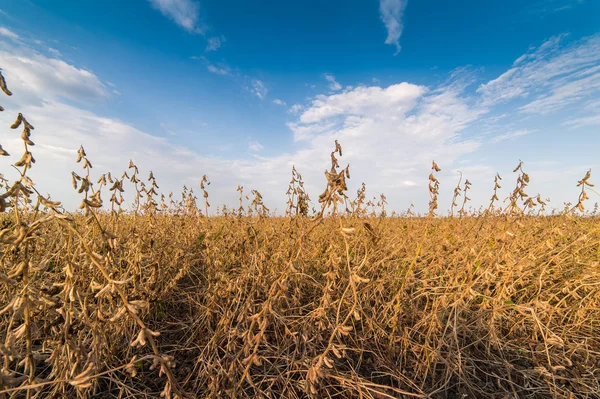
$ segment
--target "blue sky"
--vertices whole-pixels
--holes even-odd
[[[99,174],[109,171],[120,175],[132,157],[144,171],[153,170],[164,192],[177,191],[185,184],[196,189],[203,174],[209,174],[212,203],[235,205],[237,184],[261,191],[270,207],[283,209],[292,164],[301,172],[314,199],[325,185],[323,174],[334,139],[340,139],[352,171],[351,192],[365,180],[369,195],[387,194],[392,209],[403,210],[412,202],[422,211],[427,207],[427,177],[432,158],[441,166],[441,209],[446,210],[460,171],[472,182],[473,205],[487,204],[496,171],[504,177],[503,195],[507,195],[515,179],[510,170],[522,159],[533,180],[528,194],[552,198],[552,207],[561,208],[563,202],[577,199],[576,179],[597,166],[600,120],[600,2],[592,0],[470,1],[399,0],[282,2],[278,1],[138,0],[36,1],[6,0],[0,7],[0,65],[15,95],[0,101],[7,110],[0,115],[0,123],[6,127],[20,111],[36,126],[33,151],[38,161],[32,172],[41,190],[68,204],[77,203],[68,179],[79,143],[84,145]],[[6,128],[0,132],[0,144],[16,157],[20,150],[19,135]],[[0,160],[0,171],[10,177],[12,157]]]

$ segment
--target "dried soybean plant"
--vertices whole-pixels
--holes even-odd
[[[329,263],[332,268],[327,272],[327,288],[314,314],[317,319],[315,325],[327,336],[325,347],[317,352],[310,362],[310,366],[306,372],[303,387],[305,392],[311,397],[321,397],[326,384],[336,367],[336,358],[342,363],[348,355],[344,348],[344,339],[352,333],[354,321],[361,321],[361,316],[359,311],[360,305],[358,293],[359,285],[370,282],[370,280],[359,275],[360,265],[355,265],[351,253],[356,249],[351,247],[351,243],[356,237],[357,231],[355,227],[350,227],[342,225],[342,218],[338,218],[340,231],[344,244],[344,253],[342,263],[334,262]],[[335,148],[331,155],[332,161],[332,167],[330,173],[326,172],[328,187],[320,197],[323,205],[321,216],[327,204],[333,206],[333,215],[336,215],[337,203],[341,201],[341,197],[348,199],[345,193],[347,189],[345,178],[349,178],[349,165],[338,174],[337,169],[339,165],[335,152],[342,156],[342,148],[336,139]],[[322,321],[330,307],[331,295],[330,291],[336,285],[343,287],[334,321],[326,324]],[[373,238],[380,238],[369,223],[364,223],[365,229]],[[383,213],[386,200],[383,194],[380,199]],[[332,198],[331,192],[338,194],[339,198]],[[343,303],[347,304],[342,311],[341,307]],[[380,393],[376,388],[373,392]],[[359,189],[359,198],[362,193]]]
[[[8,96],[12,96],[13,93],[9,90],[6,82],[5,78],[2,73],[2,69],[0,67],[0,89]],[[4,109],[0,104],[0,112],[4,111]]]
[[[517,182],[515,187],[509,196],[505,201],[510,202],[505,210],[506,213],[512,215],[521,214],[525,211],[519,207],[519,201],[524,201],[528,196],[524,191],[525,187],[529,184],[530,179],[528,174],[523,171],[523,163],[520,159],[518,166],[513,170],[513,174],[518,172]]]
[[[577,203],[571,210],[571,212],[576,209],[583,213],[585,212],[584,201],[590,199],[586,191],[586,187],[594,187],[594,185],[588,181],[591,176],[591,170],[588,170],[585,175],[582,179],[577,182],[577,187],[581,187],[581,191],[579,195]]]
[[[184,195],[185,207],[185,214],[190,215],[198,215],[199,211],[197,205],[197,198],[194,193],[193,189],[191,189]]]
[[[494,179],[494,185],[493,194],[490,200],[490,203],[487,209],[487,212],[492,212],[494,209],[494,203],[498,201],[499,201],[498,193],[498,189],[502,188],[501,187],[500,183],[499,183],[502,179],[498,172],[495,176]]]
[[[154,197],[159,195],[156,189],[159,189],[159,187],[152,171],[150,171],[149,174],[148,181],[150,184],[150,189],[145,189],[144,191],[146,195],[146,201],[144,205],[144,211],[150,214],[155,214],[158,210],[158,204],[154,198]]]
[[[118,179],[114,178],[113,179],[109,172],[108,177],[108,181],[111,185],[109,189],[111,193],[110,201],[111,203],[111,213],[116,216],[120,216],[122,209],[121,207],[124,201],[123,193],[124,191],[123,184],[124,178]]]
[[[357,194],[355,199],[351,202],[352,210],[352,216],[358,218],[365,217],[367,212],[365,207],[366,195],[366,184],[362,181],[361,186],[357,191]]]
[[[239,194],[239,206],[237,210],[237,216],[240,217],[244,216],[245,212],[243,204],[243,186],[239,185],[238,185],[236,190]]]
[[[151,369],[158,369],[160,376],[166,376],[166,382],[160,395],[169,398],[174,395],[178,397],[184,397],[171,369],[175,366],[174,357],[160,353],[156,339],[161,333],[149,329],[139,316],[149,305],[146,300],[138,299],[130,300],[124,289],[131,283],[132,278],[122,278],[118,280],[111,276],[111,270],[118,270],[115,259],[114,252],[118,246],[117,236],[109,232],[102,226],[97,209],[102,207],[102,200],[100,196],[100,190],[94,191],[91,183],[90,172],[92,165],[82,146],[78,152],[77,163],[83,162],[82,166],[86,171],[86,177],[76,179],[82,184],[78,192],[85,194],[80,208],[85,208],[85,214],[90,216],[87,223],[96,225],[106,245],[104,249],[104,255],[91,251],[84,241],[83,245],[93,265],[101,274],[103,281],[91,285],[92,290],[97,292],[93,297],[98,299],[103,298],[112,302],[112,298],[117,298],[121,302],[119,307],[108,321],[112,323],[118,323],[120,319],[125,317],[131,320],[138,329],[137,337],[130,343],[132,347],[143,347],[148,343],[152,352],[141,359],[134,355],[125,368],[133,377],[137,374],[137,365],[145,360],[152,360]],[[90,374],[100,366],[95,361],[95,356],[90,359],[83,372],[70,383],[80,389],[92,386]],[[152,183],[151,189],[145,192],[152,201],[153,189],[158,187],[155,182],[151,171],[149,179]],[[155,208],[153,203],[147,201],[146,208],[146,213],[153,215]],[[133,176],[137,176],[137,168],[134,164],[134,172]],[[79,236],[75,229],[71,225],[71,230]],[[67,273],[68,277],[74,273]]]
[[[36,319],[36,313],[52,300],[37,289],[33,280],[45,266],[34,263],[33,254],[36,241],[39,237],[39,229],[55,217],[51,214],[45,214],[39,210],[41,203],[48,208],[61,204],[52,202],[39,195],[34,209],[29,208],[32,203],[31,197],[36,193],[33,182],[26,174],[35,161],[29,147],[34,145],[30,138],[33,127],[20,112],[10,128],[15,129],[23,124],[22,140],[24,144],[24,154],[14,165],[19,174],[19,180],[15,181],[0,197],[0,211],[4,212],[10,206],[14,213],[14,224],[0,230],[0,242],[4,251],[1,258],[0,283],[5,290],[4,298],[7,302],[0,311],[0,316],[8,320],[4,328],[4,342],[0,344],[0,354],[2,358],[2,367],[0,371],[0,392],[6,389],[13,389],[22,385],[31,385],[37,382],[37,364],[35,343],[40,337],[40,326]],[[2,77],[2,89],[7,94],[11,93],[6,88],[6,83]],[[25,390],[29,396],[29,391]]]
[[[94,190],[90,173],[92,165],[82,146],[77,153],[77,162],[82,164],[85,176],[72,172],[73,185],[83,197],[80,207],[86,215],[68,215],[61,212],[59,202],[49,200],[38,193],[27,173],[36,162],[30,149],[34,144],[30,137],[34,128],[23,115],[19,114],[11,129],[23,126],[24,155],[14,164],[19,173],[19,179],[2,194],[3,211],[10,206],[15,214],[0,232],[0,298],[7,301],[0,310],[0,325],[3,331],[3,340],[0,344],[0,397],[43,397],[91,396],[101,388],[99,377],[108,372],[113,373],[120,369],[135,370],[140,362],[152,361],[152,366],[160,369],[159,374],[167,376],[162,396],[170,397],[179,393],[178,384],[172,372],[173,358],[160,353],[155,338],[158,334],[149,329],[139,316],[148,303],[140,299],[130,300],[126,292],[130,278],[121,279],[117,277],[123,264],[117,264],[114,252],[119,246],[117,237],[102,226],[99,210],[102,206],[101,190],[111,179],[111,175],[99,177],[99,190]],[[133,345],[150,343],[152,353],[117,366],[112,372],[116,351],[115,345],[133,324],[140,328]],[[123,324],[122,318],[133,322]]]
[[[338,212],[338,204],[344,202],[347,198],[346,192],[347,190],[346,179],[350,178],[349,165],[342,169],[338,173],[339,163],[336,154],[341,157],[342,155],[342,148],[336,139],[334,151],[330,153],[331,161],[331,169],[324,172],[327,182],[327,186],[324,192],[319,197],[319,202],[321,205],[321,209],[316,218],[322,218],[326,209],[331,208],[332,215],[336,215]]]
[[[458,197],[462,196],[461,195],[461,189],[460,185],[462,181],[462,172],[459,171],[460,175],[459,180],[454,190],[451,206],[450,211],[450,216],[453,217],[454,215],[454,208],[458,206],[457,201]]]
[[[200,183],[200,187],[203,192],[203,196],[205,205],[205,216],[208,217],[209,215],[209,210],[208,212],[210,205],[208,199],[209,195],[206,189],[206,186],[210,185],[210,181],[208,179],[206,175],[203,175],[201,180]]]
[[[460,210],[459,211],[460,216],[462,217],[467,215],[467,213],[465,210],[466,203],[471,200],[468,196],[468,190],[470,189],[471,183],[467,178],[464,184],[463,191],[464,195],[462,205]]]
[[[429,187],[428,185],[430,197],[429,208],[429,212],[428,214],[430,218],[436,216],[435,212],[438,207],[439,183],[438,179],[434,176],[434,172],[440,172],[441,170],[434,160],[432,163],[432,171],[429,176]]]
[[[523,207],[524,205],[523,211],[527,213],[525,214],[532,215],[533,215],[536,207],[540,206],[537,213],[538,215],[543,212],[546,202],[541,199],[541,195],[537,193],[536,197],[530,196],[524,201]]]
[[[0,89],[8,96],[12,96],[12,92],[8,89],[5,79],[2,73],[2,69],[0,69]],[[3,149],[1,143],[0,144],[0,156],[9,156],[10,154]],[[4,111],[4,109],[0,104],[0,112]],[[2,206],[1,204],[0,202],[0,206]]]
[[[72,180],[74,189],[78,189],[78,193],[85,195],[78,209],[84,209],[87,216],[92,209],[102,208],[103,203],[101,197],[101,189],[95,190],[93,188],[93,184],[91,180],[90,172],[92,168],[92,165],[87,156],[83,147],[81,145],[77,153],[77,158],[76,162],[79,163],[83,160],[82,168],[85,170],[85,176],[81,177],[76,173],[72,171]]]
[[[249,215],[252,215],[254,213],[260,217],[263,218],[267,217],[270,210],[263,202],[262,196],[258,190],[251,190],[251,194],[253,195],[253,199],[248,210]]]
[[[386,207],[387,203],[388,205],[387,198],[382,192],[376,205],[380,210],[380,212],[379,217],[383,218],[387,217]]]
[[[292,170],[292,178],[289,184],[286,194],[288,198],[286,210],[285,212],[286,216],[303,216],[307,218],[309,211],[310,196],[305,192],[304,183],[302,177],[293,165]]]
[[[130,182],[134,185],[135,197],[133,204],[135,208],[134,213],[136,216],[139,211],[141,204],[141,200],[143,197],[143,182],[140,181],[138,177],[139,173],[139,169],[131,159],[129,162],[128,169],[132,170],[131,177],[129,177],[127,171],[123,171],[122,179],[128,178]]]
[[[541,215],[545,213],[547,203],[550,202],[550,198],[546,198],[545,200],[542,199],[540,194],[539,193],[536,197],[536,201],[537,203],[540,207],[538,213],[538,215]]]

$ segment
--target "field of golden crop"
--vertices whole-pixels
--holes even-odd
[[[599,398],[600,388],[600,225],[594,214],[581,214],[591,184],[589,172],[580,182],[580,200],[560,214],[546,215],[542,198],[529,199],[525,192],[530,178],[519,164],[517,184],[503,209],[495,191],[488,208],[476,213],[465,211],[469,183],[456,187],[450,217],[436,217],[439,167],[432,163],[429,215],[385,215],[385,196],[376,203],[366,201],[363,190],[350,200],[346,185],[351,170],[339,168],[342,147],[336,141],[326,187],[313,211],[299,172],[293,169],[286,217],[272,215],[255,190],[248,201],[240,186],[240,207],[208,217],[208,178],[199,182],[204,199],[198,206],[192,192],[187,190],[179,198],[161,196],[153,174],[143,181],[134,163],[118,178],[112,174],[95,175],[83,147],[79,151],[72,184],[81,197],[80,211],[68,213],[59,202],[40,195],[26,173],[33,165],[32,125],[20,113],[12,128],[21,129],[25,153],[14,164],[19,173],[16,181],[1,180],[0,196],[0,398],[107,398],[160,397],[197,398]],[[133,192],[136,200],[125,211],[121,192]],[[5,81],[0,79],[2,89],[9,94]]]

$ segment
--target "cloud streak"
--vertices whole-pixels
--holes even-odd
[[[32,52],[28,54],[19,51],[15,51],[10,47],[0,44],[0,61],[5,71],[4,73],[11,82],[11,87],[21,95],[17,97],[24,102],[36,100],[47,100],[61,98],[67,98],[71,100],[86,101],[100,101],[106,99],[109,95],[108,89],[93,72],[82,68],[78,68],[58,58],[51,58]]]
[[[526,103],[520,107],[520,112],[532,114],[548,114],[584,99],[596,96],[600,93],[600,33],[563,46],[567,35],[555,36],[517,59],[512,68],[495,79],[479,87],[477,91],[482,97],[483,104],[494,105],[520,99]]]
[[[496,136],[490,140],[494,144],[509,140],[514,140],[520,137],[531,134],[532,133],[536,131],[534,130],[521,129],[513,132],[511,132]]]
[[[199,26],[200,10],[200,6],[198,2],[191,0],[148,0],[152,6],[161,12],[165,16],[190,33],[203,33],[203,30]]]
[[[407,4],[407,0],[380,0],[380,17],[386,28],[388,34],[385,41],[386,44],[395,46],[396,50],[394,54],[395,56],[401,51],[400,38],[403,32],[404,26],[402,19]]]
[[[0,27],[0,35],[13,40],[17,40],[21,37],[15,33],[7,28],[3,27]]]
[[[225,37],[223,36],[219,36],[221,37],[212,37],[208,39],[207,40],[207,45],[205,49],[206,52],[209,52],[218,50],[222,45],[225,41]]]
[[[268,92],[268,90],[265,85],[264,82],[258,79],[252,79],[251,82],[251,86],[248,90],[260,99],[263,100],[266,96]]]
[[[325,79],[329,82],[328,88],[333,91],[338,91],[342,89],[342,87],[336,80],[335,76],[334,76],[330,74],[326,74],[324,75]]]

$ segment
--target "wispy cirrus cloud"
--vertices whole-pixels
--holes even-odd
[[[525,7],[524,11],[529,14],[540,15],[549,14],[573,9],[575,7],[584,3],[586,0],[538,0]]]
[[[324,78],[329,82],[328,88],[333,91],[338,91],[342,89],[342,86],[336,80],[335,76],[330,74],[324,74]]]
[[[255,140],[250,140],[248,147],[249,150],[254,152],[258,152],[262,150],[265,147],[259,142]]]
[[[264,81],[260,79],[241,73],[238,69],[234,69],[222,62],[214,63],[210,62],[205,56],[192,56],[190,59],[202,61],[204,62],[208,71],[213,74],[227,77],[237,83],[244,90],[251,93],[261,100],[265,99],[269,91]],[[285,102],[279,103],[280,99],[273,102],[280,105],[285,105]]]
[[[202,23],[200,11],[200,2],[196,0],[148,0],[151,5],[169,19],[188,32],[194,34],[200,34],[204,36],[209,32],[209,27]],[[205,52],[212,52],[217,50],[222,47],[226,40],[225,36],[221,35],[216,35],[207,38],[206,43]]]
[[[215,50],[219,49],[226,40],[224,36],[222,35],[218,37],[217,36],[208,38],[207,41],[207,45],[205,49],[206,52],[217,51]]]
[[[380,17],[384,24],[388,34],[384,44],[392,45],[396,47],[395,56],[401,51],[400,40],[403,31],[404,25],[402,20],[407,3],[407,0],[380,0]]]
[[[205,64],[208,71],[214,74],[220,75],[222,76],[233,75],[232,69],[227,64],[223,63],[218,63],[214,64],[209,61],[206,57],[202,56],[192,56],[191,59],[203,61]]]
[[[293,113],[295,113],[294,114],[299,112],[303,109],[303,105],[299,104],[293,104],[288,110],[288,112]]]
[[[600,100],[592,100],[583,106],[582,111],[583,112],[582,116],[576,117],[571,118],[564,122],[563,121],[563,125],[573,129],[585,127],[596,126],[600,126]]]
[[[513,140],[523,136],[528,135],[535,132],[536,130],[521,129],[516,131],[510,132],[496,136],[491,139],[491,143],[495,143],[494,144],[509,140]]]
[[[546,114],[580,101],[600,94],[600,33],[592,36],[564,45],[567,35],[562,35],[551,38],[538,47],[531,50],[516,60],[512,68],[495,79],[479,87],[477,91],[486,105],[493,105],[517,99],[527,102],[519,108],[523,113],[538,114]]]
[[[563,125],[569,127],[574,128],[578,128],[590,126],[600,126],[600,112],[596,115],[571,119],[563,123]]]
[[[200,6],[199,2],[192,0],[148,0],[152,6],[161,12],[165,16],[190,33],[204,33],[204,30],[200,26]]]
[[[0,27],[0,35],[13,40],[16,40],[20,38],[18,34],[15,33],[9,29],[5,27]]]
[[[268,90],[263,81],[258,79],[252,79],[250,84],[251,84],[248,90],[260,99],[263,100],[266,96],[268,92]]]
[[[231,69],[227,65],[221,64],[218,66],[208,63],[207,66],[207,70],[212,73],[219,75],[230,75],[231,73]]]

